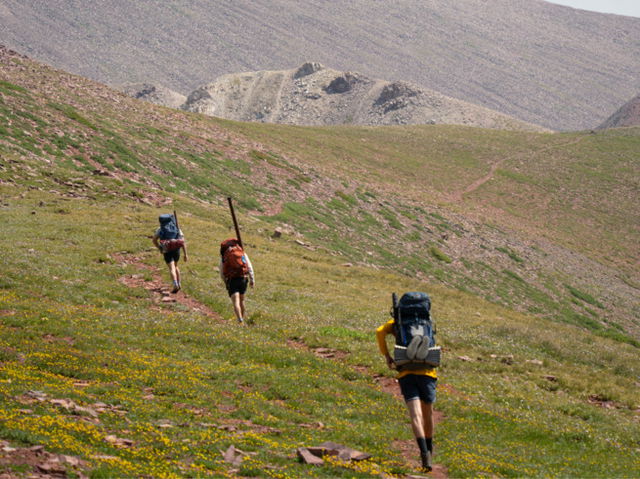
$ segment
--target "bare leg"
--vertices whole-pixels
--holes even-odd
[[[231,297],[231,299],[236,317],[237,321],[243,319],[243,310],[240,293],[234,293]]]
[[[244,319],[246,315],[245,303],[244,301],[245,295],[241,294],[239,294],[239,298],[241,314],[241,318],[243,318]]]
[[[411,421],[412,428],[415,438],[425,437],[425,427],[423,413],[423,409],[422,405],[424,404],[421,400],[416,399],[406,403],[408,408]]]
[[[178,276],[176,263],[172,260],[168,265],[172,281],[175,283],[178,282]]]
[[[172,293],[178,293],[176,292],[180,289],[179,287],[180,277],[180,273],[176,263],[177,262],[171,261],[168,265],[170,272],[171,278],[173,282],[174,287],[172,291]]]
[[[432,405],[425,403],[418,398],[407,403],[411,420],[412,429],[420,449],[421,460],[423,469],[428,471],[432,470],[431,456],[433,425]]]

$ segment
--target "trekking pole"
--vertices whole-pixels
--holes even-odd
[[[188,260],[188,257],[186,248],[186,244],[183,244],[182,248],[184,252],[184,258],[185,264]],[[177,213],[176,214],[176,210],[174,210],[173,213],[176,224],[176,226],[178,229],[179,232],[180,230]]]
[[[404,330],[402,326],[402,319],[399,311],[397,294],[393,292],[392,297],[392,307],[394,318],[396,322],[398,329],[398,333],[400,336],[400,340],[402,345],[406,346],[406,339]]]
[[[243,246],[240,234],[240,232],[238,224],[233,206],[232,199],[229,195],[227,198],[230,209],[231,214],[234,225],[235,230],[237,239],[240,246],[240,247],[244,249]]]

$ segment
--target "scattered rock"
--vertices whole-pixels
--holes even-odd
[[[120,438],[114,435],[108,435],[105,437],[105,441],[118,447],[131,447],[134,445],[134,441],[130,439],[122,438]]]
[[[296,452],[298,457],[303,463],[313,465],[320,465],[324,464],[323,459],[317,456],[312,453],[306,448],[298,448]]]
[[[325,89],[326,92],[330,94],[338,94],[345,93],[351,90],[358,81],[358,77],[351,73],[347,72],[342,75],[335,78]]]
[[[313,74],[314,73],[323,69],[323,65],[317,62],[306,62],[300,66],[294,74],[293,78],[296,79]]]
[[[325,456],[334,456],[345,462],[366,460],[372,457],[371,454],[365,453],[331,441],[327,441],[316,447],[303,447],[297,449],[297,455],[305,464],[320,465],[324,463],[322,458]]]
[[[503,363],[508,365],[512,365],[514,362],[514,356],[512,355],[500,356],[495,354],[491,354],[490,357],[492,359],[496,359]]]
[[[232,464],[236,466],[240,465],[247,453],[240,450],[231,445],[226,451],[222,453],[222,455],[225,461]]]

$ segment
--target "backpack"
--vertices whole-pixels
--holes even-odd
[[[397,297],[394,292],[392,313],[394,320],[394,330],[396,338],[396,343],[394,349],[394,360],[399,370],[412,369],[423,369],[427,366],[437,367],[440,362],[440,347],[437,347],[435,339],[436,329],[430,314],[431,302],[429,297],[426,293],[418,292],[407,292],[397,302]]]
[[[179,229],[176,223],[174,216],[170,214],[163,214],[159,216],[160,228],[158,235],[160,245],[164,253],[179,249],[184,246],[184,240],[179,238],[180,234]]]
[[[222,259],[222,272],[224,277],[227,281],[234,278],[243,277],[249,275],[249,270],[244,251],[237,240],[234,238],[222,242],[220,250]]]

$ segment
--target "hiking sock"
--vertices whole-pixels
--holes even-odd
[[[427,438],[425,439],[426,443],[427,450],[431,453],[433,453],[433,442],[432,444],[433,439],[431,438]]]
[[[420,437],[421,438],[416,438],[417,443],[419,447],[421,454],[423,454],[429,451],[428,446],[427,439]]]

